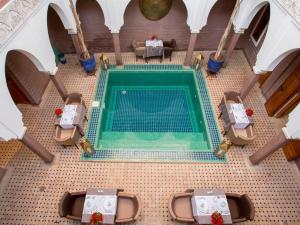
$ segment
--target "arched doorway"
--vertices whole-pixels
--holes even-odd
[[[43,94],[47,86],[49,81],[49,77],[38,70],[34,64],[26,55],[19,51],[15,50],[12,50],[7,53],[5,65],[5,69],[6,77],[8,88],[13,99],[16,104],[28,104],[37,105],[41,102]]]
[[[166,16],[161,19],[157,21],[151,21],[145,18],[141,12],[139,6],[139,0],[132,0],[127,7],[124,16],[124,24],[120,31],[121,49],[124,52],[132,51],[131,44],[133,40],[143,41],[147,39],[150,39],[152,35],[156,35],[160,39],[164,40],[168,40],[174,38],[176,41],[178,50],[186,50],[187,48],[190,35],[190,30],[186,22],[187,20],[187,11],[185,5],[182,0],[173,0],[172,6],[169,12]]]
[[[250,24],[248,28],[243,35],[241,35],[240,39],[237,45],[237,48],[243,48],[246,57],[248,61],[251,66],[254,66],[256,61],[256,57],[264,41],[268,26],[268,25],[270,18],[270,5],[269,3],[265,3],[265,4],[261,6],[261,8],[254,17]]]
[[[47,19],[48,31],[50,40],[52,47],[53,47],[57,48],[60,52],[65,53],[75,53],[75,49],[71,38],[64,26],[59,16],[50,4],[48,8]]]
[[[236,1],[237,0],[218,0],[215,4],[211,10],[207,20],[207,25],[203,27],[203,28],[198,36],[198,38],[195,46],[195,50],[216,50],[229,20],[235,5]]]
[[[82,29],[85,39],[87,45],[90,51],[95,52],[113,52],[114,50],[112,39],[112,36],[109,30],[105,25],[104,15],[100,6],[95,0],[78,0],[76,4],[76,9],[79,15],[80,20]]]

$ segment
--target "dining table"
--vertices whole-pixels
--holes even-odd
[[[164,52],[163,41],[161,40],[146,40],[145,45],[146,46],[145,49],[144,53],[143,58],[147,61],[148,58],[153,57],[161,57],[161,60],[163,60],[164,56]]]
[[[55,126],[59,126],[64,129],[73,129],[75,126],[78,127],[79,131],[82,136],[84,135],[84,131],[83,126],[84,119],[86,115],[86,109],[84,105],[82,104],[66,104],[68,105],[64,105],[63,110],[61,117],[58,117],[55,122]]]
[[[89,224],[91,220],[91,217],[93,213],[98,212],[102,214],[102,218],[103,218],[102,224],[115,224],[115,220],[117,208],[117,194],[118,190],[116,189],[112,189],[92,188],[88,188],[87,191],[84,203],[82,218],[82,223],[85,224]]]
[[[250,125],[254,125],[252,117],[247,116],[245,108],[243,104],[239,103],[227,103],[225,104],[220,106],[222,117],[225,123],[224,127],[224,131],[227,132],[230,128],[230,126],[234,126],[237,129],[244,129],[248,127]]]
[[[215,212],[219,212],[222,216],[223,220],[223,224],[232,224],[232,221],[230,212],[229,207],[225,193],[222,189],[218,188],[214,189],[210,189],[205,188],[201,189],[195,189],[193,193],[193,196],[191,200],[192,205],[192,209],[193,215],[198,224],[202,225],[207,224],[212,224],[211,219],[211,215]]]

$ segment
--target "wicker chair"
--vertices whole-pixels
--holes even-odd
[[[243,104],[243,102],[241,98],[240,99],[240,94],[236,92],[232,91],[227,91],[229,92],[224,92],[224,94],[220,104],[219,105],[219,109],[222,105],[226,104],[231,103],[238,103]]]
[[[129,193],[123,192],[118,192],[118,196],[117,211],[116,216],[115,223],[119,224],[122,223],[130,223],[136,221],[140,215],[141,211],[141,203],[140,199],[137,195]]]
[[[61,199],[59,203],[59,215],[60,217],[64,217],[68,219],[77,221],[81,221],[82,217],[83,208],[86,194],[86,191],[81,191],[83,192],[72,192],[74,193],[65,192]]]
[[[249,220],[253,220],[255,215],[255,211],[254,206],[251,200],[248,196],[247,194],[242,195],[231,193],[226,193],[226,196],[228,203],[233,223],[238,223],[243,222]]]
[[[82,104],[86,109],[86,107],[85,103],[82,97],[82,94],[75,92],[73,93],[72,93],[68,95],[66,100],[65,102],[66,106],[68,104],[78,105]]]
[[[78,127],[74,127],[73,129],[64,129],[57,125],[55,129],[55,134],[54,138],[56,142],[57,142],[63,146],[69,146],[76,145],[77,149],[78,148],[76,144],[78,143],[80,138],[81,138],[81,134]]]
[[[145,43],[146,42],[138,42],[135,40],[133,40],[132,45],[132,47],[135,53],[136,57],[136,62],[138,59],[138,57],[142,57],[144,56],[145,48],[146,50]]]
[[[168,208],[171,216],[173,220],[184,223],[195,223],[195,220],[193,216],[192,208],[191,199],[193,195],[192,191],[187,190],[186,192],[182,193],[178,193],[172,194],[169,200]]]
[[[169,40],[171,41],[165,41],[163,42],[164,50],[164,56],[165,58],[169,57],[171,62],[172,57],[172,54],[176,47],[176,40],[174,39]]]
[[[245,147],[244,146],[251,143],[256,137],[253,132],[253,128],[250,124],[247,128],[243,129],[238,129],[231,125],[227,133],[226,133],[228,137],[232,144]]]

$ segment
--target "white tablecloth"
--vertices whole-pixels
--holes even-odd
[[[217,211],[221,213],[223,215],[230,215],[230,213],[228,203],[225,195],[219,195],[217,196],[194,196],[192,197],[192,201],[194,201],[196,208],[193,207],[193,215],[196,216],[201,216],[212,215],[213,212]]]
[[[247,115],[245,111],[244,105],[242,104],[230,104],[231,108],[231,112],[229,113],[233,113],[235,120],[235,122],[234,127],[238,129],[242,129],[246,128],[249,124],[250,122]]]
[[[146,47],[163,47],[163,41],[161,40],[146,40]]]
[[[73,122],[76,115],[76,113],[77,105],[65,105],[63,109],[63,113],[60,120],[60,126],[64,129],[72,129],[74,127]]]
[[[99,212],[103,215],[114,215],[116,214],[117,202],[117,196],[115,195],[87,195],[85,198],[84,208],[83,210],[83,214],[92,214],[95,212]]]

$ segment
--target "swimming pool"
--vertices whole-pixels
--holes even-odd
[[[191,150],[198,151],[209,150],[211,145],[207,133],[207,126],[193,71],[132,71],[128,70],[116,71],[111,70],[108,74],[105,90],[104,100],[101,106],[100,126],[98,128],[96,143],[96,148],[101,150],[110,149],[154,149],[164,151],[175,149],[179,151],[184,151]]]
[[[186,162],[197,161],[226,162],[226,158],[220,159],[214,156],[213,150],[220,142],[220,136],[204,77],[201,72],[190,69],[183,69],[182,65],[126,65],[121,69],[114,67],[107,71],[102,71],[97,83],[97,87],[91,111],[87,133],[87,137],[95,147],[96,154],[91,157],[82,156],[83,160],[134,161]]]

